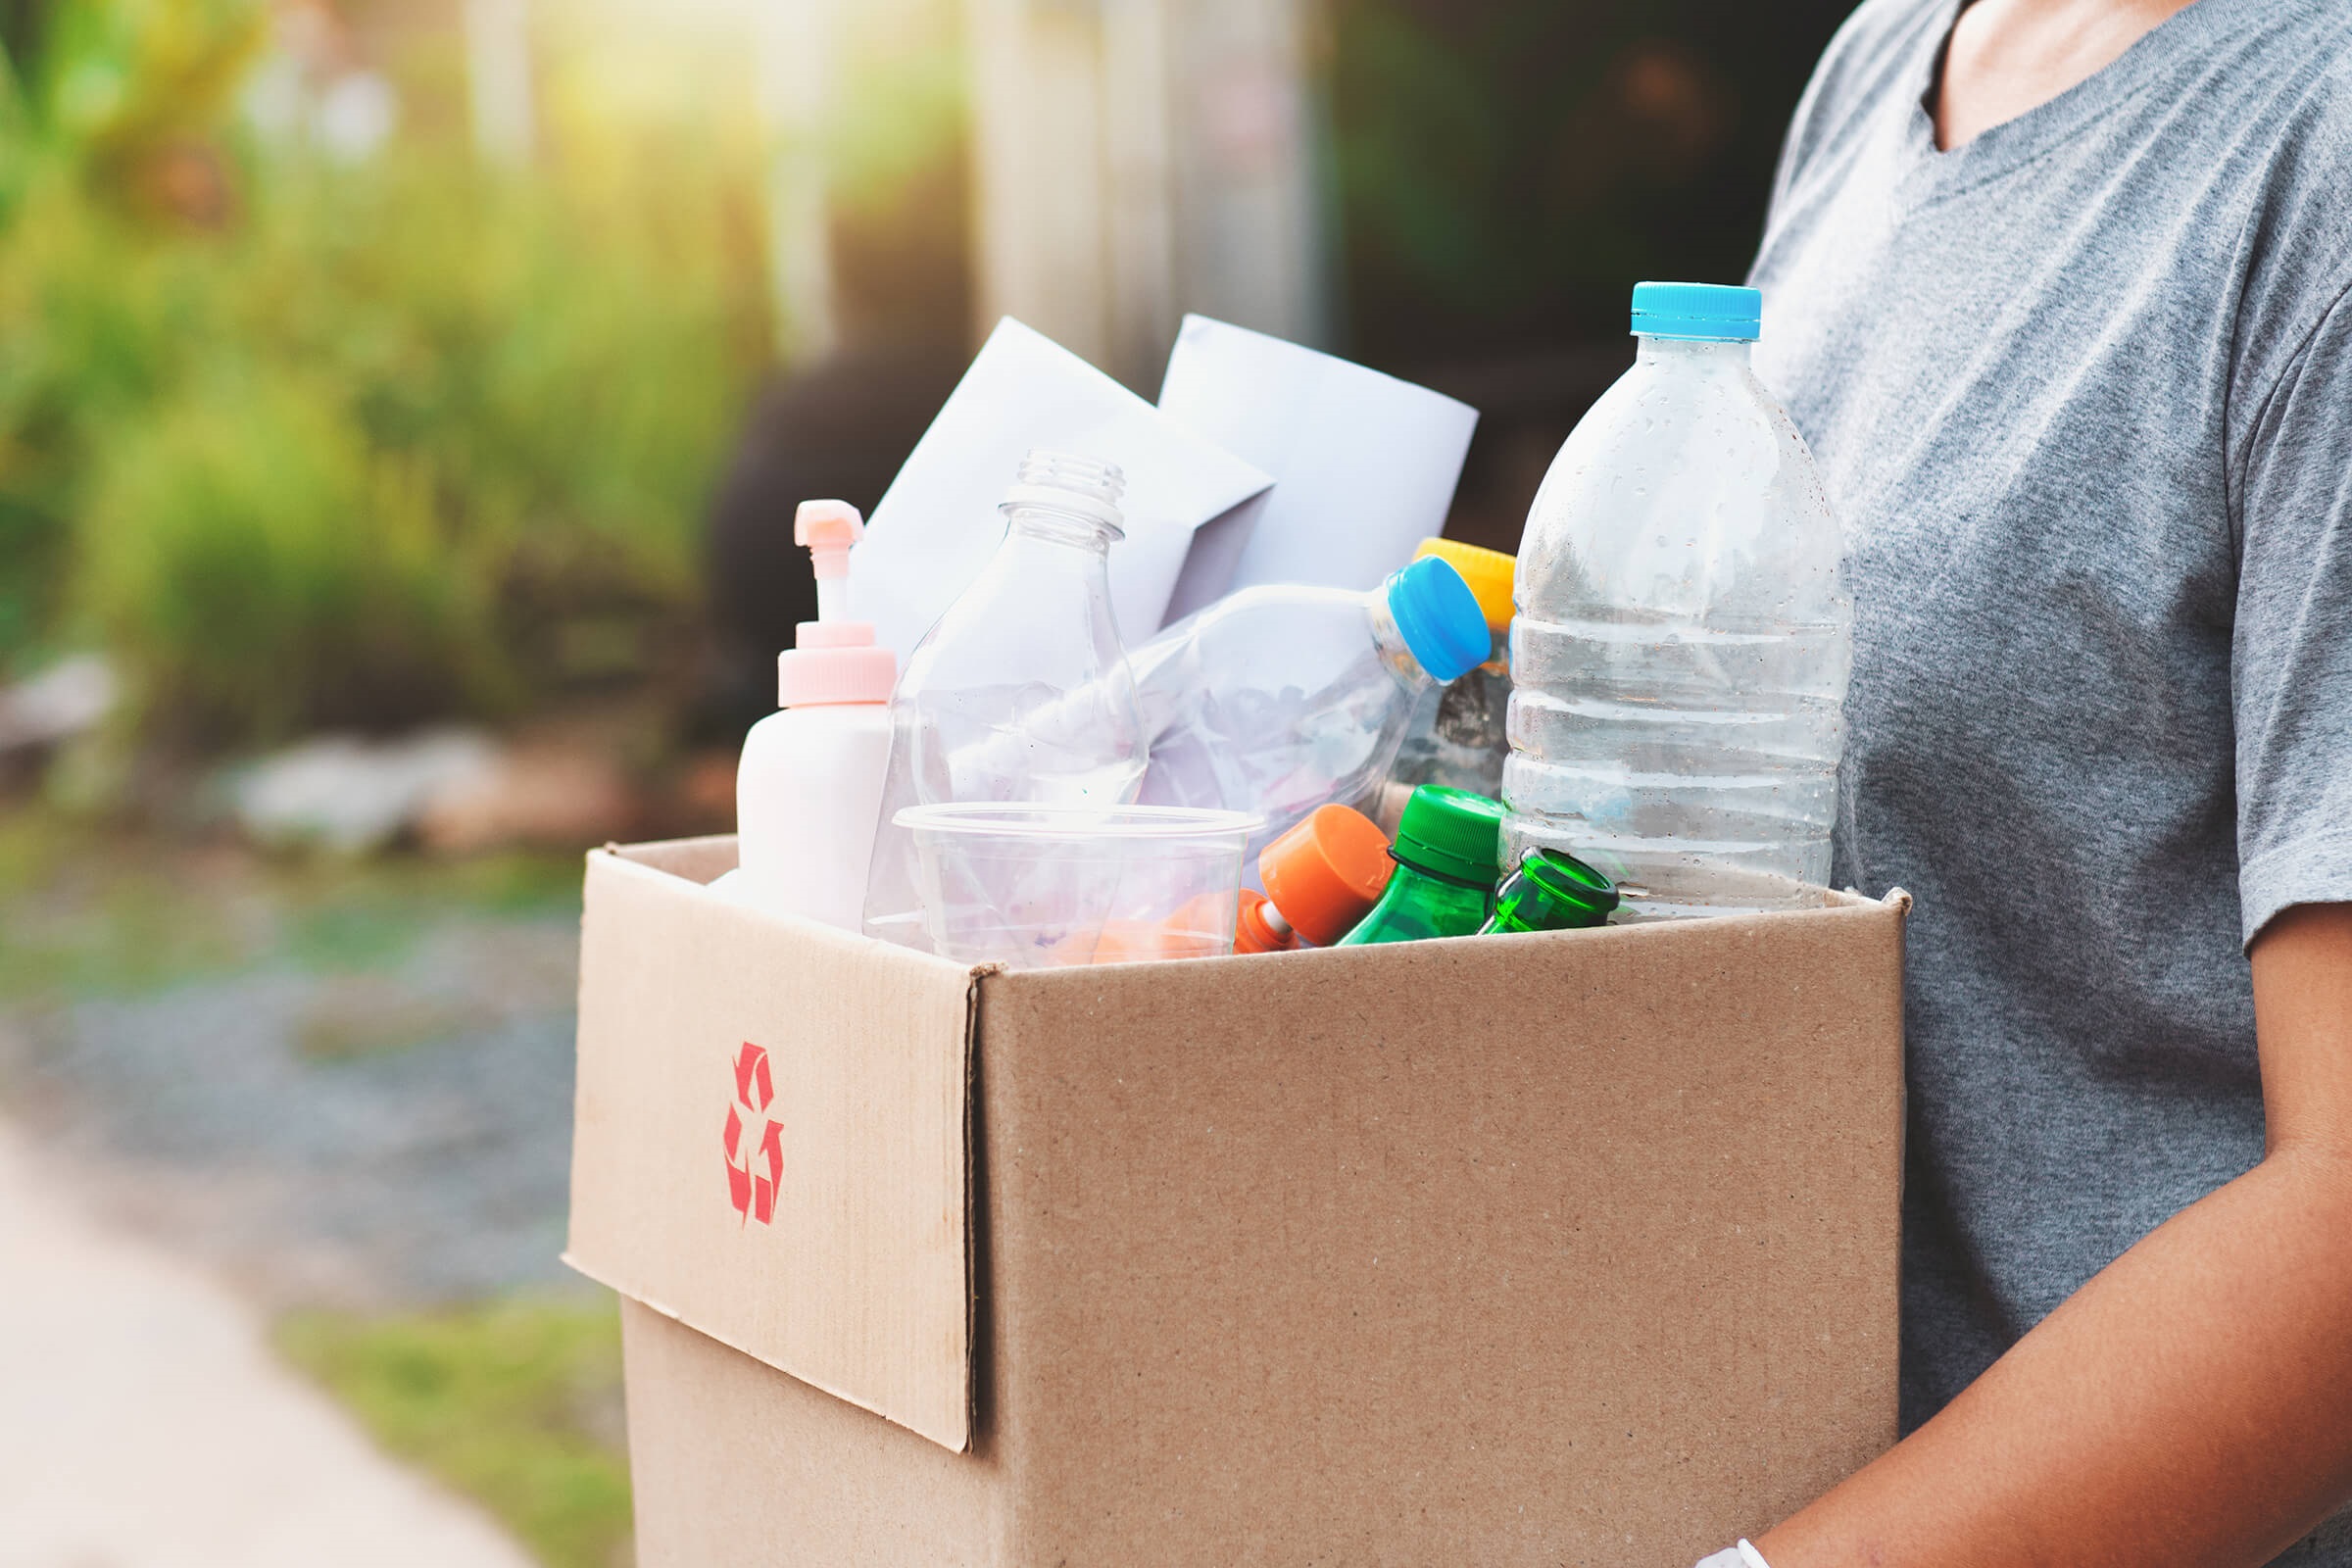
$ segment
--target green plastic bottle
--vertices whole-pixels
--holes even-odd
[[[1414,792],[1404,808],[1391,855],[1397,867],[1379,903],[1339,945],[1360,945],[1476,935],[1489,917],[1499,852],[1503,808],[1497,801],[1460,789],[1425,785]]]
[[[1496,891],[1494,915],[1485,925],[1481,934],[1537,932],[1582,929],[1603,925],[1620,901],[1618,891],[1608,878],[1574,858],[1555,851],[1531,849]]]

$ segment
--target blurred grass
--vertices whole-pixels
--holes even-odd
[[[620,1419],[619,1326],[610,1299],[590,1305],[518,1299],[446,1313],[368,1317],[321,1311],[295,1312],[277,1326],[280,1352],[342,1399],[382,1447],[478,1501],[552,1568],[614,1568],[631,1560],[629,1485]]]
[[[274,882],[288,903],[281,949],[304,968],[318,971],[350,971],[381,967],[402,958],[424,932],[458,914],[505,918],[551,917],[578,911],[582,869],[578,856],[511,852],[454,861],[416,859],[375,860],[360,866],[319,866],[277,873]]]
[[[564,919],[578,908],[581,868],[577,856],[514,851],[463,859],[276,860],[233,846],[192,847],[165,838],[105,828],[35,808],[0,813],[0,1005],[60,1003],[148,993],[185,981],[282,960],[318,974],[364,973],[391,967],[406,957],[428,933],[457,919]]]

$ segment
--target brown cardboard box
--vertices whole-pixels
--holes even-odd
[[[1893,1441],[1902,1099],[1900,979],[1904,900],[1826,896],[1819,911],[1660,926],[1025,974],[976,970],[738,908],[699,885],[733,864],[728,840],[593,854],[586,886],[571,1263],[621,1292],[641,1561],[643,1565],[1582,1564],[1674,1568],[1765,1526]]]

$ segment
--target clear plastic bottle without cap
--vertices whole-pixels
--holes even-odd
[[[1433,684],[1452,681],[1491,658],[1492,639],[1485,614],[1458,569],[1441,558],[1415,560],[1369,593],[1292,584],[1244,588],[1167,629],[1134,654],[1135,674],[1151,749],[1142,799],[1151,804],[1240,809],[1267,819],[1256,849],[1325,804],[1369,807],[1387,778],[1416,705]]]
[[[909,947],[928,949],[915,845],[895,819],[909,807],[994,803],[1119,807],[1134,800],[1147,749],[1132,671],[1114,621],[1107,571],[1108,549],[1123,535],[1119,504],[1125,481],[1115,465],[1039,450],[1026,457],[1003,505],[1005,537],[988,564],[915,648],[890,706],[892,741],[864,904],[866,933]]]
[[[1535,502],[1518,558],[1505,851],[1514,865],[1532,849],[1559,849],[1614,880],[1623,898],[1616,919],[1730,913],[1804,906],[1827,879],[1851,650],[1851,606],[1841,579],[1842,541],[1810,455],[1793,423],[1749,368],[1749,346],[1759,334],[1762,297],[1752,288],[1643,282],[1633,291],[1638,359],[1565,441]]]
[[[713,886],[717,892],[771,910],[858,930],[890,740],[888,706],[896,675],[895,655],[876,645],[873,625],[847,619],[841,592],[850,551],[863,532],[858,510],[835,500],[802,505],[795,517],[795,542],[812,552],[821,618],[800,625],[796,649],[779,654],[779,710],[753,727],[744,745],[737,780],[739,866]]]

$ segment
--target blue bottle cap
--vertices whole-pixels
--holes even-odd
[[[1636,335],[1698,341],[1754,341],[1760,336],[1761,291],[1747,287],[1700,283],[1644,281],[1636,284],[1632,298],[1631,330]]]
[[[1418,560],[1391,575],[1384,586],[1390,612],[1408,650],[1427,673],[1440,683],[1451,683],[1492,658],[1494,638],[1477,599],[1460,572],[1448,561],[1432,557]]]

